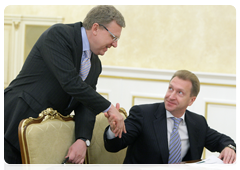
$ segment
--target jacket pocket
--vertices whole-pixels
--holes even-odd
[[[24,91],[18,96],[21,98],[30,106],[28,107],[32,107],[30,108],[36,112],[36,113],[40,113],[43,109],[42,105],[33,97],[28,93]]]

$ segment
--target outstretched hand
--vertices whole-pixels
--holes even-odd
[[[116,109],[112,104],[111,107],[107,113],[104,113],[105,117],[108,118],[108,121],[110,125],[111,130],[112,130],[114,134],[115,132],[115,137],[119,136],[117,137],[121,138],[122,136],[122,132],[127,133],[126,130],[123,116],[119,113],[120,104],[118,102],[116,105]]]

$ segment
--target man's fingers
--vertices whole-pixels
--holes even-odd
[[[120,104],[118,102],[116,105],[116,109],[119,110],[120,108]]]
[[[122,136],[122,130],[120,130],[119,134],[119,138],[123,137]]]
[[[224,148],[226,149],[223,149],[218,158],[224,161],[222,162],[226,164],[231,164],[235,162],[236,158],[236,154],[235,151],[227,147]]]
[[[124,128],[123,132],[126,133],[127,133],[126,128],[124,123]]]
[[[108,116],[110,117],[108,118],[110,122],[117,121],[117,119],[115,115],[110,115],[112,116]]]
[[[228,155],[224,158],[226,158],[224,162],[225,163],[231,164],[235,162],[235,158],[234,155],[230,154],[231,155]]]
[[[116,105],[116,109],[113,105],[113,110],[109,110],[108,115],[104,114],[106,115],[104,116],[108,118],[108,121],[110,125],[111,130],[112,130],[115,135],[116,138],[118,135],[120,139],[122,136],[122,132],[127,133],[125,125],[123,116],[119,113],[120,104],[118,102]],[[113,112],[111,111],[116,110]]]
[[[104,116],[107,118],[109,118],[109,114],[106,112],[105,111]]]
[[[227,156],[225,156],[223,160],[223,162],[226,163],[224,164],[229,163],[229,159],[230,159],[229,155]]]
[[[72,156],[71,158],[69,155],[69,158],[67,162],[69,163],[73,163],[74,160]]]
[[[222,154],[221,152],[218,158],[222,160],[223,157]]]
[[[80,164],[83,164],[84,163],[84,159],[83,158],[80,162]]]
[[[115,137],[117,137],[117,135],[120,139],[122,136],[122,129],[116,128],[115,129],[113,132],[115,133]]]
[[[68,162],[75,164],[82,164],[83,163],[85,158],[83,157],[79,158],[75,157],[74,159],[70,159],[70,157]]]

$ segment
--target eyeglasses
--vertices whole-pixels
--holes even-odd
[[[119,40],[119,38],[117,37],[108,30],[104,25],[100,24],[99,25],[104,27],[111,35],[113,38],[114,43],[115,42]]]

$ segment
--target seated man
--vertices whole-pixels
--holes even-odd
[[[115,128],[115,122],[109,119],[110,127],[107,127],[104,134],[104,141],[106,150],[110,152],[116,152],[128,146],[128,147],[124,163],[141,164],[141,163],[150,164],[160,164],[177,163],[183,161],[196,160],[201,159],[202,152],[204,147],[213,152],[220,152],[219,158],[223,160],[224,163],[235,163],[236,157],[235,142],[229,137],[210,128],[203,116],[186,110],[188,106],[191,106],[195,100],[200,90],[200,84],[198,79],[195,74],[185,70],[180,70],[174,74],[169,84],[163,103],[159,103],[133,106],[130,110],[130,114],[125,122],[127,133],[122,135],[122,138],[116,138],[112,132]],[[108,117],[107,114],[104,116]]]

